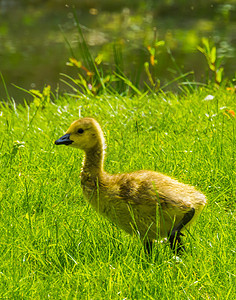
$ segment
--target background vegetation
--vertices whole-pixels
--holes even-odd
[[[188,75],[188,80],[206,83],[208,78],[206,61],[197,47],[202,45],[202,37],[207,38],[211,44],[216,46],[217,56],[221,59],[225,77],[232,79],[235,75],[235,49],[236,13],[235,2],[219,0],[215,1],[122,1],[67,1],[65,6],[65,1],[52,0],[46,1],[22,1],[0,0],[0,71],[3,75],[10,94],[18,104],[25,98],[30,101],[29,97],[14,87],[12,83],[26,89],[32,89],[42,90],[45,84],[50,84],[53,90],[58,89],[62,92],[68,91],[68,86],[60,82],[61,77],[60,73],[64,73],[76,78],[77,70],[66,65],[72,49],[75,58],[80,61],[79,43],[77,27],[74,21],[73,6],[93,57],[101,54],[104,67],[109,71],[116,63],[114,59],[114,45],[122,52],[123,60],[122,68],[125,74],[134,84],[143,86],[143,81],[149,81],[147,73],[147,61],[151,73],[155,73],[156,80],[163,87],[181,74],[195,72]],[[5,98],[3,86],[0,82],[0,99]],[[155,62],[154,66],[149,59],[155,50]],[[156,41],[164,41],[164,45],[155,48]],[[168,90],[177,88],[173,84],[168,86]],[[70,43],[68,48],[65,38]]]

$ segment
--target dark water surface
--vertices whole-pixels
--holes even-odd
[[[171,56],[164,47],[158,57],[157,76],[163,84],[171,80],[183,72],[194,71],[196,80],[206,82],[206,69],[207,65],[204,57],[196,48],[201,42],[201,37],[207,37],[217,45],[218,55],[224,56],[223,63],[226,76],[231,78],[235,75],[236,22],[231,16],[236,7],[231,3],[222,5],[211,14],[198,15],[190,16],[195,7],[189,7],[190,15],[178,13],[178,7],[175,11],[167,9],[163,11],[155,9],[155,5],[149,8],[140,4],[138,8],[121,6],[97,7],[89,4],[85,1],[87,5],[75,8],[80,23],[94,57],[102,52],[104,61],[109,66],[113,62],[112,44],[117,41],[122,47],[124,59],[124,69],[133,74],[143,67],[144,62],[149,60],[148,46],[152,44],[155,38],[165,41],[167,48],[171,50]],[[14,87],[12,83],[25,89],[41,89],[47,84],[51,85],[53,90],[58,89],[62,92],[68,88],[60,80],[62,72],[72,76],[76,76],[76,70],[66,65],[71,53],[65,38],[69,41],[70,46],[77,55],[78,35],[73,16],[73,9],[65,5],[56,5],[53,0],[51,6],[43,1],[35,6],[34,1],[22,1],[0,0],[0,70],[6,83],[9,95],[18,103],[25,98],[30,101],[30,96]],[[0,100],[6,99],[6,94],[0,81]]]

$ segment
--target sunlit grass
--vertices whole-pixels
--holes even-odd
[[[209,88],[181,95],[163,94],[150,96],[140,95],[132,98],[116,96],[61,98],[52,103],[48,102],[40,107],[33,102],[29,107],[10,105],[1,107],[0,122],[1,129],[0,148],[1,161],[0,218],[0,297],[8,299],[189,299],[235,299],[235,294],[235,171],[235,116],[228,111],[236,111],[235,97],[231,92],[221,89],[215,91]],[[96,214],[83,199],[79,177],[83,154],[77,150],[65,147],[55,148],[53,141],[63,134],[71,122],[81,116],[93,116],[100,122],[104,130],[107,143],[106,169],[111,173],[142,169],[157,170],[196,186],[207,195],[208,204],[191,232],[187,233],[185,239],[187,253],[180,258],[174,257],[167,243],[157,243],[152,257],[148,258],[144,254],[142,245],[138,238],[129,236]]]

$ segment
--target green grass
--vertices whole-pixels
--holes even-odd
[[[0,208],[0,299],[187,299],[236,299],[235,282],[235,195],[236,185],[235,156],[235,119],[226,110],[236,110],[235,95],[223,89],[204,88],[179,95],[173,93],[127,97],[114,96],[62,97],[43,106],[33,103],[29,106],[15,106],[12,101],[8,106],[2,104],[0,118],[1,135],[0,140],[1,172]],[[83,199],[79,176],[82,160],[82,152],[66,147],[55,147],[53,141],[63,134],[72,121],[82,116],[93,116],[100,122],[105,133],[107,144],[106,170],[113,173],[142,169],[150,169],[160,171],[187,183],[197,186],[208,197],[208,204],[190,233],[186,233],[185,241],[188,253],[179,258],[174,257],[167,243],[158,243],[152,257],[148,258],[144,254],[141,242],[137,237],[131,237],[106,220],[96,214]],[[204,100],[208,94],[215,96],[213,100]]]

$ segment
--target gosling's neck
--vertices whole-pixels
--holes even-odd
[[[93,147],[93,148],[86,151],[85,152],[84,160],[83,164],[82,173],[82,177],[87,177],[93,179],[99,179],[104,172],[103,164],[104,162],[104,147],[102,143],[98,143],[98,144]]]

